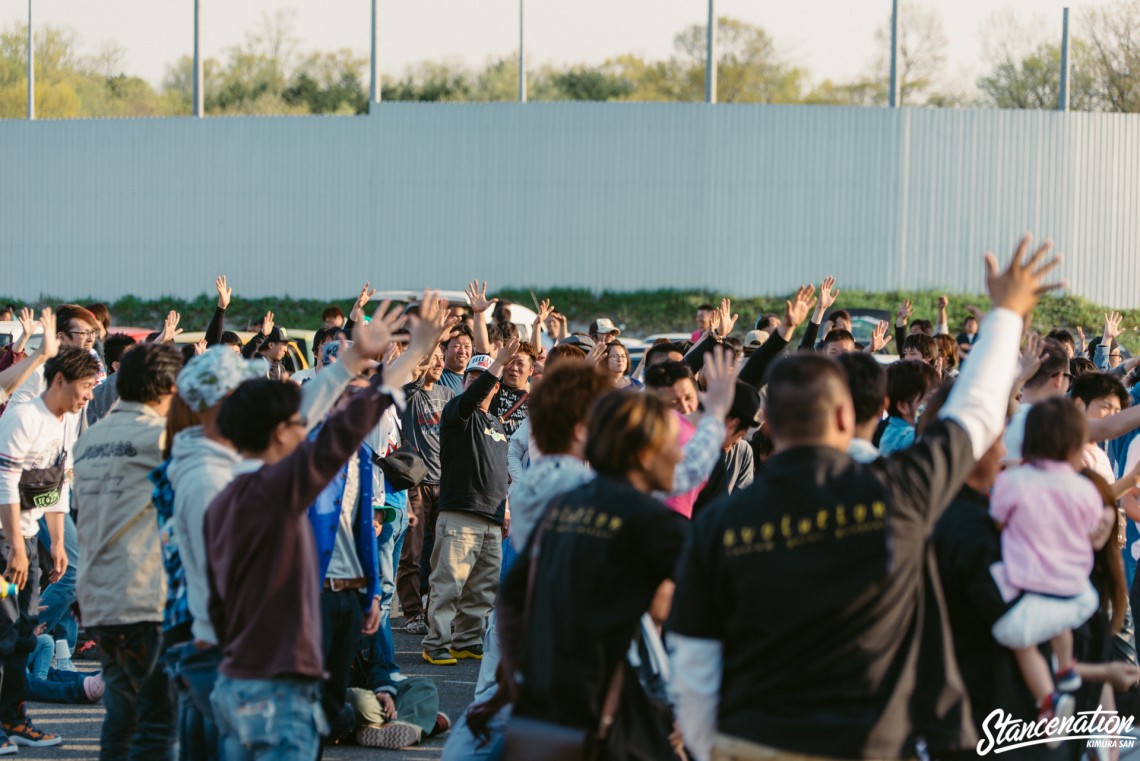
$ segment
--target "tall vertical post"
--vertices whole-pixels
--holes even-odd
[[[717,103],[717,41],[715,0],[708,0],[708,19],[706,53],[706,102],[712,104]]]
[[[204,97],[203,64],[201,53],[201,37],[200,33],[201,19],[201,0],[194,0],[193,69],[193,116],[199,118],[204,117]]]
[[[1069,111],[1070,98],[1069,94],[1070,72],[1070,45],[1069,22],[1069,8],[1065,7],[1063,11],[1063,30],[1061,48],[1061,66],[1058,110],[1065,112]]]
[[[525,64],[525,39],[524,8],[525,0],[519,0],[519,48],[518,71],[518,99],[521,104],[527,102],[527,88]]]
[[[379,22],[378,13],[378,0],[371,0],[371,37],[370,72],[370,106],[381,103],[381,88],[378,55]]]
[[[27,54],[27,120],[35,120],[34,87],[34,46],[33,29],[32,0],[28,0],[28,7]]]
[[[899,44],[898,35],[899,13],[899,0],[892,0],[892,8],[890,34],[890,74],[888,100],[889,107],[896,108],[900,105],[898,74],[898,62]]]

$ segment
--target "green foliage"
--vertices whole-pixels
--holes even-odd
[[[584,330],[590,321],[601,315],[610,316],[627,334],[638,336],[661,332],[692,332],[697,305],[717,302],[726,294],[700,290],[664,290],[625,292],[604,291],[600,294],[577,288],[534,289],[538,299],[549,298],[553,305],[569,317],[573,328]],[[166,297],[147,301],[130,295],[109,304],[115,325],[160,329],[168,310],[180,312],[182,328],[189,332],[204,330],[216,307],[216,295],[210,294],[187,300]],[[315,329],[321,327],[320,312],[334,302],[347,314],[352,306],[351,300],[329,301],[289,297],[245,299],[236,294],[226,316],[227,329],[244,330],[271,309],[278,324],[297,329]],[[1106,309],[1075,296],[1045,296],[1034,313],[1033,328],[1044,332],[1054,327],[1083,328],[1087,339],[1100,334]],[[904,299],[912,300],[916,317],[936,320],[939,291],[864,292],[844,289],[835,307],[884,310],[893,314]],[[785,295],[732,296],[733,311],[741,314],[735,333],[740,336],[751,329],[760,314],[783,314]],[[960,329],[970,304],[988,310],[988,298],[975,294],[950,294],[949,323],[952,333]],[[1134,355],[1140,352],[1140,309],[1124,310],[1124,325],[1131,329],[1120,340]],[[530,288],[503,288],[494,294],[500,298],[534,308]],[[42,297],[36,306],[54,305],[68,301],[85,304],[100,300],[96,297],[80,298]],[[19,300],[0,296],[0,303],[22,304]]]

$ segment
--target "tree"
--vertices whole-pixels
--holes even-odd
[[[437,102],[464,101],[469,100],[472,86],[468,73],[460,68],[439,62],[423,62],[406,69],[403,76],[390,84],[385,83],[382,89],[383,100],[404,101]]]
[[[595,68],[580,66],[564,71],[556,71],[543,78],[547,82],[551,99],[578,101],[599,101],[620,100],[634,91],[635,87],[634,83],[601,67]]]
[[[780,103],[798,102],[801,98],[805,75],[804,71],[787,63],[778,55],[772,38],[761,28],[736,19],[721,17],[717,19],[717,102]],[[675,37],[674,45],[684,69],[684,100],[704,100],[707,39],[707,26],[692,24]]]
[[[939,13],[934,9],[908,2],[900,3],[898,31],[898,81],[899,105],[929,105],[932,98],[939,99],[935,92],[939,84],[945,64],[948,42]],[[876,58],[874,79],[881,83],[881,99],[878,105],[886,105],[888,98],[890,63],[890,19],[875,32],[875,40],[881,52]]]
[[[1059,103],[1061,58],[1059,45],[1042,42],[1024,55],[1008,55],[994,64],[990,72],[979,79],[977,83],[985,105],[998,108],[1013,109],[1056,109]],[[1079,39],[1071,42],[1070,108],[1074,110],[1095,110],[1098,106],[1098,98],[1095,89],[1091,55],[1088,45]]]
[[[1118,0],[1113,4],[1092,10],[1087,17],[1087,37],[1092,65],[1093,88],[1103,110],[1118,112],[1140,112],[1140,0]]]
[[[304,106],[310,114],[363,114],[368,112],[368,95],[362,82],[367,60],[346,49],[335,53],[316,53],[309,56],[299,65],[283,94],[284,101],[292,106]]]

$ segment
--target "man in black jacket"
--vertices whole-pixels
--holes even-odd
[[[483,646],[483,621],[495,598],[502,557],[502,527],[505,516],[500,507],[506,498],[508,482],[507,461],[508,438],[501,420],[489,411],[503,371],[520,350],[517,337],[504,346],[495,358],[482,354],[471,358],[465,372],[465,390],[445,406],[440,427],[441,473],[438,516],[431,560],[430,594],[427,615],[429,630],[423,642],[423,659],[434,665],[454,665],[458,658],[482,659]]]

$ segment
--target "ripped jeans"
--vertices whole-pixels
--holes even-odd
[[[219,674],[210,699],[221,736],[225,761],[284,761],[316,759],[320,746],[320,737],[328,733],[328,724],[321,706],[321,687],[318,680],[289,679],[260,680],[234,679]]]

